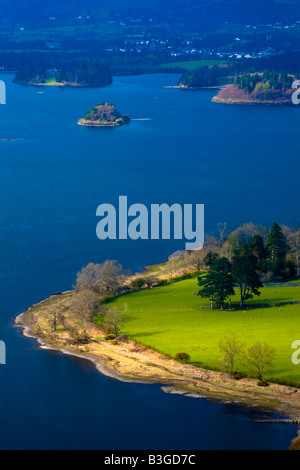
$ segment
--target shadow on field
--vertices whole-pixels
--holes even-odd
[[[236,311],[255,310],[253,309],[269,308],[280,307],[290,305],[296,305],[300,304],[300,301],[289,301],[286,299],[278,299],[278,301],[269,303],[267,302],[259,304],[247,304],[246,303],[244,307],[237,306],[233,306],[233,309]]]
[[[146,337],[160,334],[165,333],[164,331],[156,331],[152,332],[148,332],[138,333],[133,336],[136,338],[142,338]]]

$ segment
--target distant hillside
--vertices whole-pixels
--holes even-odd
[[[116,0],[112,2],[105,0],[59,0],[48,2],[41,0],[31,0],[29,5],[28,0],[0,0],[1,17],[6,21],[18,21],[31,23],[45,19],[52,15],[59,14],[67,14],[79,15],[88,14],[107,15],[118,11],[133,10],[139,13],[152,13],[160,16],[161,21],[183,24],[194,29],[213,28],[225,21],[247,24],[251,22],[262,22],[294,20],[299,19],[298,7],[300,6],[300,0],[177,0],[138,0]]]
[[[0,5],[1,17],[8,19],[20,20],[41,19],[46,18],[50,15],[57,14],[69,14],[78,15],[91,14],[105,16],[113,12],[129,9],[143,9],[146,7],[154,8],[160,3],[159,0],[139,0],[138,3],[132,0],[115,0],[111,2],[107,0],[51,0],[51,2],[46,2],[43,0],[30,0],[30,4],[27,0],[0,0]]]

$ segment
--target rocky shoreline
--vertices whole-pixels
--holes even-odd
[[[217,95],[212,99],[213,102],[222,104],[239,105],[254,105],[277,106],[292,106],[292,90],[285,91],[285,93],[274,91],[269,91],[268,95],[271,95],[266,98],[264,92],[254,92],[250,94],[245,91],[234,85],[227,85],[221,89]]]
[[[100,127],[113,128],[122,126],[124,124],[110,123],[101,123],[97,122],[89,121],[82,119],[81,118],[78,122],[78,126],[79,125],[87,127]]]

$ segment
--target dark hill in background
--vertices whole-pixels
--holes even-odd
[[[281,21],[300,20],[299,8],[300,0],[166,0],[114,0],[113,2],[106,0],[52,0],[48,2],[40,0],[0,0],[0,21],[11,22],[20,22],[24,24],[37,25],[44,22],[52,15],[91,15],[108,16],[119,11],[126,12],[133,12],[150,15],[152,13],[162,21],[173,23],[180,23],[191,29],[212,29],[226,21],[247,24],[252,22],[261,23]]]

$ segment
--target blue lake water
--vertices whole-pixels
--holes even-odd
[[[7,366],[0,366],[0,449],[60,449],[287,449],[297,430],[292,426],[254,423],[257,412],[207,402],[163,394],[158,386],[121,383],[100,375],[90,363],[55,352],[39,350],[35,341],[23,338],[20,330],[12,327],[12,319],[29,305],[55,292],[71,288],[77,271],[90,261],[101,262],[108,258],[121,260],[125,267],[135,271],[146,265],[162,261],[173,251],[184,248],[184,244],[172,241],[99,241],[96,237],[96,207],[105,202],[117,204],[119,195],[127,195],[130,203],[204,203],[206,207],[206,231],[214,231],[218,222],[229,222],[231,229],[244,222],[293,224],[300,221],[294,205],[300,194],[299,181],[299,108],[245,107],[224,106],[211,103],[212,91],[190,92],[163,87],[176,84],[178,77],[174,75],[159,75],[115,78],[113,86],[103,89],[67,89],[22,87],[12,83],[13,75],[1,75],[7,86],[7,106],[0,106],[0,139],[19,138],[24,140],[0,143],[0,299],[0,338],[7,343]],[[92,129],[78,126],[77,122],[91,106],[104,101],[115,103],[120,111],[140,120],[118,129]]]

